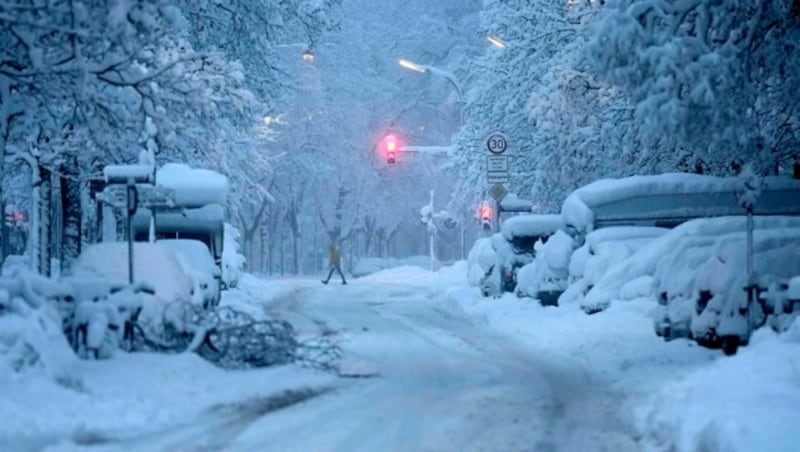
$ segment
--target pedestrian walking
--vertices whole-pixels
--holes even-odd
[[[345,285],[347,284],[345,277],[341,269],[341,258],[339,250],[335,244],[331,244],[329,248],[329,260],[330,270],[328,275],[326,279],[321,281],[324,284],[328,284],[335,270],[339,274],[342,280],[342,284]]]

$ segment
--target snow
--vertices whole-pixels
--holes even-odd
[[[467,261],[468,265],[469,281],[474,286],[480,286],[486,274],[497,262],[497,255],[492,246],[492,239],[488,237],[484,237],[475,241],[469,252]]]
[[[221,371],[192,354],[121,353],[106,361],[78,361],[69,381],[59,383],[33,372],[22,377],[0,372],[0,419],[0,449],[64,451],[90,447],[102,450],[259,450],[266,444],[277,450],[314,450],[459,449],[481,447],[496,450],[523,450],[549,441],[569,450],[784,451],[797,449],[800,395],[795,369],[800,365],[800,325],[795,324],[782,337],[765,330],[753,336],[751,345],[731,359],[683,340],[664,342],[652,333],[652,307],[643,303],[616,303],[600,315],[586,316],[577,305],[548,308],[507,295],[487,302],[468,282],[466,261],[434,272],[410,266],[381,270],[344,287],[321,286],[317,280],[242,276],[240,288],[225,293],[222,305],[236,305],[263,316],[275,315],[289,319],[302,335],[324,328],[339,338],[344,351],[343,374],[377,376],[377,378],[342,378],[289,365],[248,371]],[[293,394],[305,402],[269,411],[267,401]]]
[[[207,273],[211,276],[219,276],[220,270],[215,264],[210,251],[206,245],[200,241],[187,239],[166,239],[155,242],[160,245],[173,252],[190,267],[202,272]]]
[[[386,258],[368,257],[359,259],[351,273],[354,277],[359,278],[383,270],[396,267],[407,266],[416,266],[422,268],[430,268],[430,256],[418,255],[420,256],[411,256],[404,258]]]
[[[103,170],[104,176],[106,183],[121,184],[126,184],[129,179],[136,183],[152,182],[153,172],[153,167],[149,165],[136,164],[134,165],[106,165]]]
[[[712,246],[728,234],[739,234],[739,241],[744,230],[745,217],[720,217],[716,218],[691,220],[656,238],[628,257],[617,264],[607,269],[603,276],[586,295],[582,302],[583,307],[592,310],[601,309],[617,298],[621,287],[630,280],[645,275],[661,276],[660,287],[663,287],[664,281],[675,268],[681,269],[681,265],[662,265],[661,262],[671,262],[679,264],[676,255],[686,256],[682,253],[697,253],[690,259],[698,265],[704,261],[701,249],[692,252],[691,248]],[[755,228],[760,231],[783,230],[800,227],[800,218],[784,217],[755,217]],[[672,278],[672,286],[685,286],[685,281],[676,281]]]
[[[225,223],[224,228],[224,241],[222,257],[222,280],[226,286],[232,288],[236,287],[244,271],[244,266],[246,262],[245,256],[239,252],[239,241],[240,235],[239,230],[229,223]]]
[[[725,178],[685,173],[668,173],[659,175],[633,176],[624,178],[598,180],[575,190],[563,202],[561,211],[565,224],[577,231],[587,232],[593,230],[600,219],[607,221],[672,221],[693,218],[745,214],[735,195],[743,184],[742,180],[736,177]],[[800,205],[794,201],[800,192],[800,181],[786,177],[773,176],[762,179],[760,202],[755,205],[755,213],[775,215],[800,214]]]
[[[788,289],[787,296],[789,300],[800,300],[800,276],[795,276],[790,280]]]
[[[192,291],[193,281],[182,269],[176,257],[170,252],[155,244],[140,242],[134,242],[134,281],[149,283],[155,290],[155,296],[145,298],[140,319],[146,323],[153,322],[160,323],[160,318],[169,304],[189,303],[192,299]],[[127,285],[128,279],[128,244],[124,242],[109,242],[88,246],[69,271],[72,276],[82,278],[107,278],[112,284]]]
[[[753,343],[733,357],[718,360],[660,388],[637,413],[637,427],[646,433],[644,445],[657,450],[691,451],[695,450],[736,451],[768,450],[773,451],[795,451],[800,443],[800,432],[796,427],[800,419],[800,393],[797,382],[797,370],[800,366],[800,345],[795,338],[777,336],[769,330],[761,330],[753,339]]]
[[[209,249],[204,243],[197,240],[181,239],[167,239],[157,241],[156,244],[172,252],[178,260],[184,273],[193,277],[196,284],[193,299],[193,304],[211,303],[216,304],[220,287],[221,269],[216,265]]]
[[[192,168],[185,164],[175,163],[166,163],[156,173],[156,184],[174,191],[174,202],[176,206],[191,208],[197,208],[209,204],[225,205],[229,189],[229,183],[227,177],[212,170]]]
[[[500,204],[503,209],[509,211],[530,211],[532,208],[532,204],[531,200],[519,198],[517,194],[513,193],[510,193],[503,198]]]
[[[574,240],[562,230],[557,230],[545,244],[538,243],[536,247],[536,256],[532,262],[525,265],[517,272],[517,293],[535,298],[540,291],[563,291],[568,287],[568,281],[570,260],[574,247]]]
[[[512,217],[503,221],[501,228],[501,233],[506,240],[512,240],[516,237],[531,237],[542,236],[546,237],[563,228],[564,224],[560,215],[554,214],[549,215],[520,215]]]

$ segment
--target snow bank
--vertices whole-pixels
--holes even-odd
[[[71,382],[77,360],[62,331],[62,318],[55,304],[47,298],[67,291],[60,284],[32,273],[20,272],[13,277],[0,279],[0,386],[3,381],[25,378],[31,374],[38,374],[54,381]]]
[[[800,368],[800,334],[800,325],[795,322],[791,331],[779,337],[769,330],[761,330],[755,334],[750,347],[729,358],[716,360],[708,366],[695,371],[677,381],[668,384],[651,396],[647,403],[637,411],[637,428],[644,433],[644,446],[649,449],[682,451],[715,450],[732,452],[761,450],[777,452],[782,451],[796,451],[800,442],[800,386],[797,373]]]
[[[361,258],[356,264],[351,274],[356,278],[366,276],[382,270],[404,266],[412,266],[429,269],[431,264],[429,256],[412,256],[404,258]]]

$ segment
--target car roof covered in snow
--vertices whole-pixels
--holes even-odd
[[[220,270],[216,265],[209,249],[207,245],[199,240],[187,239],[164,239],[156,241],[156,244],[166,248],[176,253],[178,257],[183,259],[190,268],[209,273],[216,276],[220,274]]]
[[[204,169],[192,168],[185,164],[179,163],[166,163],[156,173],[156,181],[157,185],[173,190],[175,205],[184,207],[195,208],[210,204],[216,204],[225,205],[229,189],[229,183],[227,177],[215,171]]]
[[[166,302],[189,299],[193,281],[183,272],[175,255],[171,251],[152,243],[134,242],[134,280],[148,282],[155,290],[156,296]],[[70,275],[76,277],[97,277],[106,278],[113,285],[128,284],[128,244],[124,242],[106,242],[87,246],[70,268]]]
[[[501,227],[502,236],[507,240],[512,240],[517,237],[534,237],[549,236],[559,229],[564,228],[564,223],[561,215],[555,214],[542,214],[538,215],[531,214],[527,215],[520,215],[512,217],[504,221]]]
[[[593,229],[613,225],[629,225],[674,226],[690,219],[734,215],[742,215],[746,212],[739,204],[736,193],[740,178],[734,177],[725,178],[685,173],[669,173],[665,174],[599,180],[573,191],[562,204],[561,214],[566,225],[580,231],[589,231]],[[754,208],[754,215],[800,215],[800,181],[786,176],[772,176],[763,178],[762,192]]]

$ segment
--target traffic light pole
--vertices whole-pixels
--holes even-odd
[[[436,233],[435,226],[429,226],[429,231],[430,235],[429,240],[430,264],[430,268],[432,272],[435,271],[435,235]],[[434,191],[433,188],[430,192],[430,203],[431,213],[435,212],[434,207]]]

